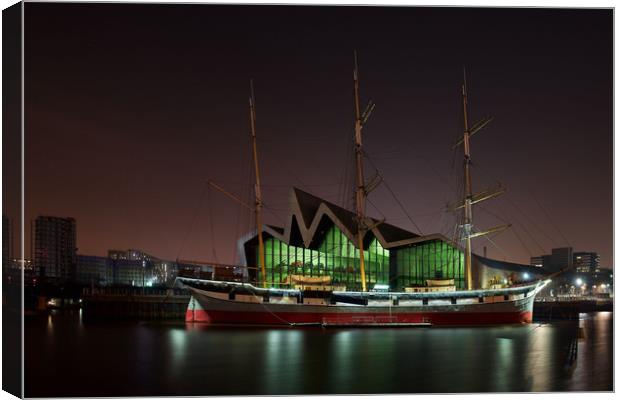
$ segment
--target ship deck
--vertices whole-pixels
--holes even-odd
[[[337,302],[357,303],[365,305],[369,302],[378,301],[425,300],[479,298],[485,297],[515,295],[523,294],[527,298],[531,291],[539,289],[541,285],[546,285],[547,281],[538,281],[530,284],[499,289],[485,289],[462,291],[428,292],[370,292],[348,291],[303,291],[295,289],[269,288],[260,288],[249,283],[217,281],[192,278],[178,277],[177,280],[186,285],[215,292],[226,293],[244,294],[263,297],[303,297],[331,298]]]

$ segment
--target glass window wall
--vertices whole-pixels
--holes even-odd
[[[290,287],[288,277],[292,274],[310,276],[330,276],[332,284],[345,286],[349,290],[360,290],[362,286],[359,265],[359,251],[341,230],[333,226],[325,234],[322,242],[316,250],[292,246],[272,237],[265,239],[266,284],[273,287]],[[392,290],[401,290],[406,286],[424,285],[426,280],[436,278],[455,279],[455,285],[459,288],[464,287],[464,257],[462,252],[445,242],[438,240],[396,249],[397,282],[389,282],[389,251],[383,248],[377,239],[373,238],[364,254],[367,289],[372,289],[375,284],[389,284]]]

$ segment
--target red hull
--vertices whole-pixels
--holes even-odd
[[[269,312],[256,312],[204,310],[188,310],[186,316],[186,322],[199,322],[233,324],[281,325],[298,324],[321,324],[344,325],[377,324],[396,323],[400,324],[429,323],[433,325],[482,325],[532,323],[532,312],[528,311],[508,313],[485,312],[481,313],[455,312],[403,313],[382,314],[372,313],[311,313],[295,312],[274,314]]]
[[[290,296],[299,292],[260,289],[247,284],[233,284],[207,281],[200,289],[189,286],[192,294],[186,315],[186,322],[201,322],[217,324],[280,325],[364,326],[467,325],[527,324],[532,322],[534,296],[548,281],[536,283],[531,285],[497,290],[481,290],[440,294],[426,293],[397,293],[385,294],[353,292],[347,296],[337,293],[326,299]],[[351,303],[360,299],[365,299],[365,304]],[[218,290],[204,290],[211,287]],[[230,286],[230,293],[225,291]]]

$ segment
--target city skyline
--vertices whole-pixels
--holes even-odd
[[[472,122],[492,114],[495,120],[472,140],[475,192],[502,181],[508,193],[476,210],[475,220],[481,228],[511,221],[513,228],[489,242],[480,239],[473,248],[480,255],[485,245],[491,257],[528,264],[530,257],[548,253],[552,248],[566,246],[601,254],[601,267],[612,267],[612,74],[611,15],[607,10],[475,9],[226,6],[52,5],[30,3],[25,6],[30,23],[26,28],[26,94],[26,224],[40,214],[76,218],[80,254],[103,254],[110,248],[136,248],[165,259],[194,259],[232,263],[237,239],[251,227],[251,216],[218,192],[205,190],[209,177],[249,201],[249,136],[247,104],[249,78],[254,79],[257,102],[257,131],[266,205],[265,222],[276,226],[287,213],[289,190],[295,185],[335,203],[342,201],[345,170],[354,167],[347,159],[353,132],[352,51],[359,53],[363,103],[371,99],[378,105],[364,131],[365,148],[374,164],[366,163],[367,179],[372,178],[375,164],[416,223],[414,227],[383,186],[370,195],[369,214],[411,231],[448,233],[452,222],[444,212],[446,202],[455,201],[461,158],[450,149],[462,129],[459,99],[464,64],[467,70]],[[530,31],[516,30],[527,21]],[[117,21],[113,29],[106,23],[111,17]],[[323,21],[320,32],[312,21]]]
[[[87,254],[78,252],[76,247],[76,253],[78,256],[97,257],[103,258],[107,257],[111,257],[111,254],[122,252],[134,252],[143,253],[141,249],[134,247],[127,248],[109,248],[102,254]],[[596,256],[598,261],[599,253],[596,251],[583,251],[583,249],[577,251],[570,246],[563,248],[552,248],[551,251],[569,249],[577,256],[587,255],[589,258],[591,254]],[[3,254],[11,259],[17,260],[15,252],[13,250],[13,243],[14,239],[11,230],[8,231],[12,234],[7,235],[10,239],[5,244],[10,251],[3,252]],[[542,260],[546,257],[551,257],[551,254],[538,254],[540,255],[535,255],[530,258],[530,265],[540,267],[542,267]],[[71,217],[62,217],[46,215],[46,216],[41,215],[36,218],[74,219]],[[32,255],[26,257],[26,260],[31,262],[35,257]],[[171,259],[163,260],[161,261],[176,261]],[[608,269],[604,265],[600,268]],[[33,220],[33,225],[36,220]],[[159,259],[155,254],[154,256]]]

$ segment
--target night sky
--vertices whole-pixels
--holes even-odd
[[[354,115],[352,89],[353,49],[358,49],[363,105],[371,98],[377,106],[364,130],[364,148],[423,233],[452,234],[454,218],[443,210],[447,202],[454,201],[463,158],[451,146],[462,132],[461,87],[464,66],[467,70],[471,123],[491,114],[495,121],[472,138],[474,192],[502,181],[508,193],[475,209],[474,222],[481,229],[511,221],[513,228],[488,240],[477,238],[473,249],[481,254],[485,245],[490,257],[528,264],[531,255],[549,254],[552,247],[572,245],[575,251],[598,251],[603,267],[612,267],[612,94],[612,10],[263,6],[165,5],[26,3],[25,8],[26,222],[41,214],[74,217],[77,221],[79,254],[105,255],[108,249],[138,248],[158,257],[233,262],[236,238],[251,229],[251,213],[216,191],[205,190],[209,177],[249,202],[251,177],[248,108],[249,79],[254,79],[257,105],[257,132],[267,223],[283,226],[292,185],[342,205],[343,186],[351,193],[350,178]],[[399,226],[416,231],[384,185],[371,192],[368,213]],[[372,163],[366,162],[366,177],[373,177]],[[5,205],[10,217],[17,219],[14,206]]]

